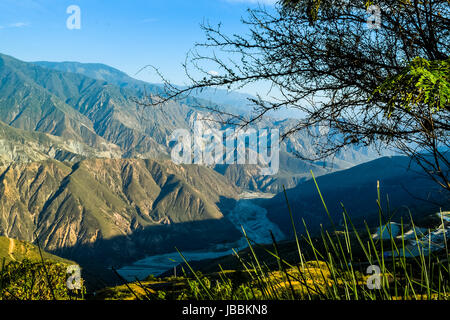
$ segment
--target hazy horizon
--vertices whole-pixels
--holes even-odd
[[[159,83],[160,79],[153,73],[148,70],[138,72],[145,66],[152,65],[158,68],[169,80],[178,85],[187,84],[181,67],[187,53],[195,44],[205,38],[200,26],[203,21],[208,21],[214,25],[221,23],[225,30],[235,33],[245,32],[246,28],[241,22],[241,17],[245,15],[247,8],[257,6],[259,1],[247,0],[216,0],[212,1],[202,0],[187,3],[180,0],[168,2],[160,0],[111,1],[104,3],[89,1],[79,1],[25,0],[19,1],[5,0],[0,3],[0,36],[4,39],[0,44],[0,52],[28,62],[40,61],[63,62],[69,61],[85,63],[102,63],[122,71],[134,78],[152,83]],[[66,11],[70,5],[77,5],[81,10],[81,22],[80,29],[69,30],[65,24],[70,15]],[[262,89],[260,85],[253,85],[238,91],[254,95]],[[275,1],[268,0],[259,2],[270,8]]]

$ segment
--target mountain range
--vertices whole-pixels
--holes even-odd
[[[141,107],[134,99],[144,99],[149,93],[154,97],[164,94],[161,85],[148,83],[134,79],[120,71],[102,64],[85,64],[74,62],[24,62],[0,53],[0,235],[31,242],[38,240],[48,252],[79,262],[85,266],[106,267],[128,263],[148,255],[172,251],[174,247],[193,250],[235,241],[241,237],[240,231],[227,219],[227,212],[233,208],[241,192],[248,190],[277,194],[272,200],[257,200],[267,210],[269,218],[289,237],[289,225],[284,211],[285,201],[282,191],[285,185],[296,219],[301,217],[316,225],[326,221],[318,216],[320,206],[311,176],[312,170],[329,202],[335,202],[357,196],[352,208],[355,216],[362,217],[369,213],[367,202],[376,195],[375,179],[380,179],[386,192],[396,198],[396,204],[417,202],[398,186],[401,180],[410,188],[418,178],[408,171],[394,169],[396,164],[406,165],[403,158],[384,158],[372,161],[380,156],[374,149],[367,147],[349,148],[327,161],[313,163],[302,160],[296,155],[313,158],[317,141],[305,132],[299,132],[282,141],[280,147],[280,170],[276,175],[266,176],[259,174],[260,165],[236,164],[202,166],[191,164],[177,165],[170,161],[170,136],[175,129],[193,131],[195,122],[210,115],[205,107],[214,104],[227,112],[246,113],[246,94],[208,91],[157,107]],[[278,129],[282,133],[296,125],[296,119],[266,118],[255,125],[256,129]],[[413,191],[417,193],[436,189],[430,184],[421,181]],[[224,130],[230,127],[217,122],[207,122],[211,128]],[[317,126],[317,132],[325,137],[327,132]],[[340,209],[329,206],[335,213]]]
[[[178,166],[169,161],[130,159],[90,159],[74,163],[51,160],[28,163],[15,163],[0,169],[0,234],[13,238],[34,242],[36,236],[46,251],[84,263],[100,264],[106,266],[130,261],[143,256],[171,250],[177,245],[184,249],[193,249],[237,239],[240,234],[223,215],[237,197],[237,188],[222,178],[214,171],[208,168],[194,165]],[[185,236],[189,241],[180,241]]]
[[[75,109],[79,110],[93,123],[92,127],[97,134],[120,147],[124,157],[163,157],[169,155],[168,138],[175,129],[187,129],[192,131],[195,121],[209,117],[206,107],[213,107],[232,114],[247,115],[251,109],[248,105],[249,95],[221,90],[208,89],[201,92],[195,92],[196,96],[188,97],[160,108],[142,108],[133,103],[131,98],[142,98],[145,94],[158,95],[163,94],[162,86],[137,80],[114,68],[101,64],[85,64],[74,62],[37,62],[33,64],[45,68],[49,72],[61,72],[67,77],[72,74],[84,76],[112,86],[116,89],[114,95],[111,88],[95,94],[93,99],[84,99],[75,103]],[[374,149],[363,147],[359,149],[351,148],[342,152],[327,163],[313,163],[300,160],[296,154],[309,158],[313,158],[317,141],[313,139],[305,132],[299,132],[282,142],[280,146],[281,151],[280,158],[282,170],[277,175],[269,177],[255,174],[257,167],[250,165],[219,165],[214,168],[240,187],[256,191],[279,192],[284,184],[288,189],[309,176],[309,170],[313,170],[317,176],[378,158],[379,154]],[[294,119],[282,119],[268,118],[256,124],[255,128],[277,128],[282,133],[297,125]],[[214,122],[207,125],[216,129],[224,130],[229,127]],[[88,95],[101,89],[82,91],[74,95]],[[73,105],[76,98],[67,99],[63,94],[66,103]],[[98,107],[99,97],[107,101]]]
[[[320,226],[328,227],[332,226],[326,211],[328,210],[335,226],[342,227],[344,222],[344,209],[351,218],[354,224],[364,228],[364,221],[372,225],[379,225],[380,219],[386,223],[390,221],[409,221],[411,216],[416,219],[450,208],[450,197],[447,192],[431,179],[418,164],[403,156],[393,156],[381,158],[355,166],[349,169],[328,174],[317,178],[317,185],[311,180],[301,182],[294,188],[287,190],[286,194],[280,193],[270,200],[260,199],[260,205],[267,209],[269,219],[276,223],[287,236],[292,235],[292,223],[288,211],[287,202],[291,207],[294,220],[298,222],[297,231],[306,232],[305,225],[308,226],[308,232],[315,233],[320,232]],[[380,207],[378,203],[378,191],[380,195]]]

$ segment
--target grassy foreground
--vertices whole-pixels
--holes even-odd
[[[316,183],[317,189],[324,205],[324,209],[330,220],[331,230],[322,229],[320,237],[312,238],[305,224],[306,233],[300,238],[297,234],[288,200],[286,197],[293,228],[298,257],[296,263],[289,262],[280,254],[279,245],[273,236],[272,248],[253,243],[242,230],[248,242],[247,254],[234,252],[241,266],[240,270],[223,270],[219,264],[220,272],[206,275],[196,272],[184,258],[184,277],[159,279],[151,278],[117,287],[105,289],[99,292],[99,298],[110,299],[207,299],[212,300],[287,299],[364,300],[448,300],[450,296],[449,272],[450,268],[445,215],[441,212],[439,225],[432,235],[431,230],[420,234],[411,218],[407,223],[402,220],[395,234],[391,227],[392,214],[382,210],[380,193],[378,185],[378,203],[380,222],[378,233],[374,234],[366,223],[362,230],[354,226],[343,205],[342,210],[343,227],[337,227],[333,221]],[[275,267],[267,258],[261,259],[256,251],[264,253],[276,261]],[[434,235],[440,235],[440,244],[436,246]]]
[[[82,285],[80,290],[68,290],[67,281],[71,275],[66,273],[69,266],[77,265],[75,262],[61,258],[43,251],[40,247],[27,242],[0,236],[0,300],[64,300],[81,299],[84,295],[85,289]]]
[[[379,227],[376,233],[366,224],[363,228],[356,228],[342,205],[342,225],[338,226],[334,223],[317,186],[324,208],[330,220],[331,228],[321,230],[320,236],[312,237],[305,225],[305,234],[298,236],[289,203],[286,197],[295,237],[296,259],[284,257],[275,237],[271,246],[255,244],[243,231],[248,243],[248,250],[234,253],[240,267],[235,270],[225,270],[219,265],[220,272],[204,275],[194,270],[184,258],[183,276],[160,278],[150,276],[144,281],[126,282],[121,286],[96,291],[95,299],[144,300],[180,300],[191,299],[226,300],[294,299],[315,300],[450,300],[450,286],[449,273],[450,267],[447,237],[448,226],[447,213],[439,214],[440,222],[435,231],[417,228],[411,218],[408,222],[401,221],[394,230],[391,223],[392,216],[391,212],[383,212],[378,188]],[[65,286],[67,275],[61,263],[45,262],[41,255],[41,262],[13,261],[3,265],[0,274],[0,299],[66,299],[83,298],[83,290],[73,293]]]

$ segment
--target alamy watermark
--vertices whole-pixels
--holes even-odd
[[[79,29],[77,30],[81,29],[81,10],[79,6],[77,5],[69,5],[71,6],[67,7],[66,13],[70,15],[67,19],[66,22],[66,27],[70,30]]]
[[[229,129],[223,130],[207,127],[203,121],[195,121],[192,135],[187,129],[178,129],[173,132],[169,140],[170,143],[176,142],[171,151],[171,158],[174,163],[179,164],[192,164],[209,165],[232,164],[247,164],[258,165],[260,169],[259,175],[273,175],[279,172],[279,129],[261,129],[257,130],[252,128],[245,129]]]
[[[381,288],[381,270],[379,266],[375,265],[369,265],[366,271],[367,274],[372,274],[370,275],[372,276],[368,277],[366,285],[367,285],[368,289],[373,290],[380,290]]]
[[[69,275],[66,284],[68,289],[71,290],[79,290],[82,288],[81,277],[81,269],[79,265],[71,265],[67,268],[66,273]]]
[[[66,21],[66,27],[70,30],[81,29],[81,8],[77,5],[71,5],[67,7],[66,12],[69,16]],[[367,28],[372,29],[381,29],[381,8],[377,5],[370,5],[366,11],[370,15],[367,19]],[[336,5],[344,7],[349,4],[344,1],[342,1]]]

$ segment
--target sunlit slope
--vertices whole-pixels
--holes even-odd
[[[10,238],[2,236],[0,236],[0,261],[4,260],[6,264],[12,261],[21,261],[25,259],[33,261],[41,261],[41,256],[39,252],[39,248],[35,245],[28,242]],[[47,261],[58,262],[72,265],[77,263],[72,261],[58,257],[42,250],[42,258]]]
[[[32,242],[34,230],[45,249],[74,259],[105,264],[124,260],[129,261],[147,254],[172,250],[175,244],[190,248],[197,248],[216,243],[236,239],[240,234],[221,212],[230,207],[237,196],[237,189],[219,174],[208,168],[196,166],[177,166],[170,161],[94,159],[73,163],[53,161],[14,164],[0,169],[0,234]]]

